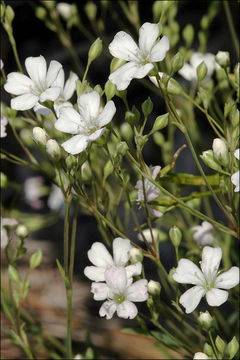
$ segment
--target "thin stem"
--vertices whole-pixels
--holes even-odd
[[[70,288],[71,289],[67,289],[67,359],[72,359],[72,289]]]
[[[71,203],[71,197],[65,200],[65,207],[64,226],[64,269],[66,276],[68,272],[68,265],[69,247],[69,215]]]
[[[209,336],[212,346],[213,349],[216,357],[217,360],[218,358],[217,354],[218,354],[215,344],[212,337],[212,335],[210,329],[208,333],[209,335]]]
[[[76,203],[74,213],[73,221],[72,226],[71,246],[70,255],[69,274],[69,279],[71,287],[72,287],[72,282],[74,267],[75,246],[76,242],[76,237],[77,223],[77,219],[79,207],[79,203],[77,201]]]
[[[225,10],[227,18],[229,29],[231,34],[235,49],[237,57],[239,58],[239,41],[234,27],[233,22],[232,16],[230,10],[228,1],[224,1],[223,3]]]

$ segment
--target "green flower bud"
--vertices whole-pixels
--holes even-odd
[[[13,8],[10,6],[8,4],[5,10],[5,16],[7,21],[10,26],[15,16],[15,14]]]
[[[89,63],[93,61],[98,57],[101,55],[102,51],[102,40],[99,38],[97,38],[90,47],[89,51],[88,52],[88,61]]]
[[[194,26],[193,28],[192,24],[187,24],[183,30],[182,36],[183,34],[183,39],[185,40],[187,48],[188,47],[190,47],[194,38]]]
[[[161,284],[159,282],[152,280],[151,279],[148,283],[147,288],[148,286],[148,293],[151,295],[156,296],[160,295],[161,289]]]
[[[8,182],[8,180],[7,175],[1,172],[0,174],[1,188],[7,188]]]
[[[204,79],[206,75],[208,70],[206,65],[204,61],[203,61],[198,65],[197,70],[197,74],[198,80],[199,82],[203,80]]]
[[[55,5],[56,1],[52,0],[42,0],[44,1],[40,1],[46,6],[47,9],[51,10],[55,8]]]
[[[85,161],[82,165],[81,169],[81,173],[83,182],[85,182],[90,181],[92,177],[92,173],[91,168],[88,161]]]
[[[171,268],[168,274],[168,280],[172,285],[176,285],[176,282],[173,278],[173,276],[176,270],[176,268]]]
[[[201,27],[204,31],[205,30],[209,27],[209,22],[210,18],[209,20],[208,15],[207,17],[206,15],[202,17],[201,22]]]
[[[225,51],[218,51],[217,55],[215,57],[216,62],[222,67],[225,68],[229,66],[230,64],[230,56],[229,52]]]
[[[225,348],[226,344],[221,338],[218,334],[215,340],[215,344],[217,348],[220,353],[223,353]]]
[[[228,343],[227,347],[229,355],[229,358],[230,360],[234,358],[234,357],[237,353],[239,349],[239,344],[235,336],[234,336],[230,342]]]
[[[54,158],[58,159],[60,156],[60,148],[57,142],[53,139],[49,139],[46,144],[46,150],[49,155]]]
[[[35,11],[35,14],[38,19],[43,20],[46,18],[47,14],[47,12],[45,8],[43,7],[37,7]]]
[[[85,6],[85,11],[90,21],[91,21],[95,20],[97,12],[97,7],[95,3],[91,1],[89,1]]]
[[[21,130],[19,134],[21,139],[22,139],[23,143],[29,147],[33,146],[34,144],[34,142],[32,136],[32,131],[28,128],[27,127],[22,129]]]
[[[121,141],[123,142],[118,143],[116,149],[116,153],[121,155],[124,156],[129,148],[126,142],[125,141]]]
[[[38,249],[35,253],[31,255],[29,265],[30,265],[30,269],[32,270],[40,265],[42,261],[42,251]]]
[[[68,169],[69,170],[70,170],[76,166],[77,164],[77,159],[74,155],[70,154],[66,157],[65,162]]]
[[[120,127],[120,131],[122,135],[127,141],[131,141],[133,134],[133,132],[131,126],[126,122],[124,122]]]
[[[169,235],[173,245],[175,246],[173,247],[178,247],[180,245],[182,237],[182,233],[180,229],[176,226],[173,226],[169,231]]]
[[[200,156],[204,163],[212,169],[217,171],[221,171],[222,169],[220,165],[218,164],[213,155],[213,151],[211,150],[206,150],[208,151],[204,151]]]
[[[158,22],[159,21],[162,10],[162,6],[161,1],[154,1],[152,8],[154,22]]]
[[[9,265],[8,268],[8,274],[11,281],[16,283],[18,284],[20,283],[20,279],[18,271],[11,265]]]
[[[114,72],[116,70],[123,65],[126,61],[121,59],[115,58],[113,58],[110,65],[110,73]]]
[[[227,147],[225,141],[219,138],[215,138],[217,139],[214,139],[212,147],[213,149],[213,154],[215,158],[219,163],[225,167],[228,165],[229,159]]]
[[[113,172],[114,168],[111,160],[108,160],[105,165],[104,168],[103,173],[104,171],[104,180],[106,180],[109,175]]]
[[[205,343],[203,348],[203,352],[207,354],[210,358],[213,358],[214,357],[214,353],[212,347],[207,343]]]
[[[169,94],[174,95],[180,95],[182,93],[182,89],[180,85],[177,81],[172,78],[171,78],[168,83],[167,90]]]
[[[135,136],[135,143],[136,143],[138,147],[143,148],[143,147],[146,143],[148,141],[148,137],[146,135],[142,136],[139,135]]]
[[[164,137],[162,133],[157,131],[157,133],[156,131],[153,135],[153,139],[155,143],[159,146],[163,146],[163,145],[165,141]]]
[[[153,104],[150,97],[148,97],[148,99],[143,102],[141,106],[142,107],[142,111],[145,117],[146,117],[151,114],[151,113],[153,109]]]
[[[177,72],[183,67],[184,63],[184,59],[180,52],[178,52],[173,58],[171,62],[171,74],[173,74]]]
[[[161,115],[157,117],[155,121],[152,129],[151,132],[152,133],[156,131],[160,130],[164,128],[168,125],[168,121],[169,115],[168,113]]]
[[[105,88],[105,94],[107,98],[107,101],[109,101],[115,96],[116,92],[117,88],[116,90],[116,86],[117,85],[113,84],[109,79],[105,84],[104,90]]]
[[[199,88],[198,94],[202,102],[205,109],[207,109],[209,105],[210,101],[210,97],[207,91],[201,87],[202,88]]]
[[[208,331],[212,326],[213,319],[209,312],[207,311],[205,312],[200,312],[200,314],[198,318],[198,320],[203,329],[204,329]]]
[[[134,264],[138,262],[142,262],[143,260],[143,254],[142,250],[138,248],[132,247],[129,251],[129,258],[131,263]]]
[[[99,96],[100,94],[100,97],[103,91],[102,87],[98,84],[94,87],[94,89],[97,93],[98,91]]]
[[[130,111],[126,111],[125,115],[125,119],[127,123],[128,123],[132,126],[138,123],[138,120],[136,114],[134,114],[134,113]]]
[[[19,224],[16,229],[15,232],[18,237],[22,239],[26,238],[29,234],[29,232],[26,226],[22,224]]]

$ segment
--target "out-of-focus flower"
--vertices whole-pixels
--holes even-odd
[[[63,2],[61,2],[56,5],[56,8],[59,14],[66,20],[68,20],[70,18],[71,12],[71,5],[67,3]]]
[[[36,209],[41,209],[43,206],[43,202],[44,201],[40,200],[41,193],[40,190],[40,186],[42,185],[44,180],[43,179],[41,176],[38,176],[34,177],[29,177],[24,183],[24,191],[26,202]]]
[[[152,280],[151,279],[148,283],[148,291],[150,295],[156,296],[160,294],[161,288],[161,284],[159,282]]]
[[[136,317],[138,310],[134,302],[141,302],[146,301],[148,297],[147,288],[147,280],[143,279],[139,280],[134,283],[129,283],[126,268],[122,267],[118,268],[113,267],[107,270],[106,270],[104,275],[106,283],[92,283],[91,291],[94,295],[94,299],[98,301],[107,300],[102,305],[99,311],[100,316],[102,317],[106,316],[107,319],[111,319],[116,310],[118,316],[125,319],[129,318],[132,319]]]
[[[46,144],[46,150],[49,155],[54,158],[56,158],[60,156],[60,148],[57,142],[53,139],[49,139]]]
[[[154,67],[154,62],[158,62],[164,59],[169,48],[169,41],[166,35],[157,41],[159,34],[159,25],[147,22],[139,28],[139,47],[135,42],[130,35],[123,31],[118,32],[109,46],[109,50],[112,56],[127,61],[127,63],[123,65],[112,73],[109,77],[109,80],[116,85],[118,90],[125,90],[133,78],[139,79],[145,77]]]
[[[239,192],[240,188],[240,171],[235,172],[231,177],[231,180],[234,185],[236,186],[234,190],[235,192]],[[234,152],[234,156],[239,160],[240,160],[240,149],[238,149]]]
[[[48,198],[47,204],[50,209],[54,211],[58,211],[64,204],[64,199],[63,194],[60,188],[54,184],[53,184],[51,193],[50,194]]]
[[[44,129],[43,129],[39,127],[34,127],[33,130],[33,137],[36,142],[45,146],[47,141],[48,137]]]
[[[228,153],[227,147],[225,141],[219,138],[215,138],[212,145],[214,157],[219,161],[219,163],[223,165],[223,166],[227,166],[228,162],[229,162]]]
[[[25,66],[28,73],[29,77],[23,74],[17,72],[13,72],[8,74],[6,83],[3,88],[9,93],[17,96],[11,100],[11,108],[16,110],[20,110],[24,111],[32,108],[39,102],[51,101],[55,101],[59,96],[62,89],[58,86],[54,86],[53,84],[57,77],[62,66],[58,61],[52,60],[47,71],[46,59],[41,55],[38,57],[28,57],[25,61]]]
[[[105,279],[104,274],[107,269],[114,267],[118,268],[126,266],[126,271],[128,279],[129,279],[133,276],[141,274],[142,266],[140,262],[131,265],[125,266],[129,260],[129,252],[131,248],[130,239],[125,239],[118,237],[113,240],[113,258],[110,254],[106,248],[103,244],[99,242],[95,242],[92,246],[88,253],[88,257],[90,261],[94,266],[87,266],[84,270],[85,276],[94,281],[104,281]]]
[[[213,245],[215,241],[213,233],[214,229],[214,228],[209,222],[205,221],[203,221],[201,225],[197,225],[192,227],[191,230],[194,230],[194,233],[193,238],[199,246],[212,245]]]
[[[6,117],[5,116],[1,116],[0,119],[1,124],[0,133],[0,138],[3,138],[7,136],[6,127],[8,123],[8,121]]]
[[[62,144],[65,151],[74,155],[79,153],[85,150],[90,142],[94,141],[100,137],[104,132],[106,128],[105,126],[111,121],[116,111],[116,108],[113,101],[108,101],[103,110],[100,109],[100,96],[95,90],[89,93],[80,95],[78,98],[78,103],[79,113],[71,107],[61,107],[59,117],[55,124],[56,129],[63,132],[76,135]]]
[[[193,284],[194,286],[188,290],[180,297],[179,302],[185,309],[186,313],[190,313],[194,311],[202,298],[205,294],[207,302],[210,306],[219,306],[226,302],[228,297],[228,292],[220,289],[230,289],[236,286],[239,282],[239,268],[235,266],[229,270],[219,275],[218,269],[222,256],[222,251],[220,247],[213,248],[208,246],[203,248],[202,254],[201,270],[191,261],[185,258],[180,260],[176,269],[172,277],[177,282],[185,284]]]
[[[151,232],[150,229],[144,229],[142,232],[145,238],[148,243],[152,244],[152,236],[153,234],[153,236],[155,240],[156,241],[158,237],[159,233],[158,229],[154,228],[152,228],[152,234],[151,236]],[[139,241],[144,241],[143,237],[141,233],[140,232],[137,236]]]
[[[7,218],[1,218],[0,223],[1,221],[1,238],[0,236],[1,242],[1,248],[5,248],[7,245],[9,240],[8,233],[8,229],[15,227],[18,223],[19,222],[15,219]]]
[[[210,359],[205,353],[201,352],[196,352],[198,353],[195,353],[193,360],[199,360]]]
[[[0,70],[2,70],[4,66],[4,64],[1,58],[0,61]]]
[[[230,62],[230,56],[229,52],[225,51],[218,51],[218,52],[215,58],[217,63],[222,67],[225,67],[229,66]]]
[[[192,54],[190,58],[189,63],[185,63],[183,67],[180,69],[178,73],[187,80],[190,81],[197,81],[197,68],[203,60],[206,65],[208,70],[207,71],[207,77],[211,77],[214,71],[215,67],[215,57],[213,54],[209,53],[204,54],[197,52],[196,52]]]

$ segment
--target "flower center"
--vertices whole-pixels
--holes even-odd
[[[118,294],[114,297],[114,301],[118,304],[120,304],[125,301],[125,295],[123,294]]]

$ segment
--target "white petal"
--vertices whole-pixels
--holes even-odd
[[[125,90],[128,86],[130,82],[134,77],[139,67],[136,63],[131,61],[123,65],[115,71],[114,72],[110,74],[109,79],[112,83],[116,85],[118,90],[120,91]]]
[[[117,268],[113,267],[111,268],[106,270],[104,275],[107,284],[114,294],[121,294],[125,292],[127,284],[127,277],[126,273],[125,268]]]
[[[147,288],[148,281],[145,279],[140,279],[132,284],[127,290],[127,298],[129,301],[138,302],[146,301],[148,297],[148,293]]]
[[[129,278],[135,276],[140,275],[142,271],[142,264],[139,262],[135,263],[137,264],[133,264],[129,265],[126,267],[125,268],[127,274],[127,278]]]
[[[204,296],[206,291],[205,290],[203,287],[199,286],[195,286],[185,292],[180,298],[179,301],[180,304],[184,307],[187,314],[193,312],[200,302],[202,297]]]
[[[206,355],[207,354],[200,352],[198,352],[194,354],[194,356],[193,360],[202,360],[206,359],[206,360],[210,358]]]
[[[68,79],[65,84],[64,89],[64,98],[65,100],[69,100],[72,96],[74,92],[76,89],[76,81],[78,80],[78,76],[74,73],[71,73]]]
[[[111,319],[117,308],[117,306],[115,302],[111,300],[103,303],[99,311],[99,315],[102,317],[106,316],[106,319]]]
[[[43,102],[48,100],[53,101],[54,101],[58,98],[60,94],[61,88],[57,87],[53,87],[46,89],[42,94],[41,92],[40,98],[40,102]]]
[[[220,247],[215,247],[215,248],[207,246],[203,248],[202,255],[201,267],[202,271],[207,279],[213,279],[214,277],[217,273],[222,256],[222,251]]]
[[[53,112],[50,109],[44,106],[39,104],[38,102],[34,107],[33,110],[36,112],[40,113],[40,114],[45,116],[50,114]]]
[[[131,248],[130,240],[129,239],[125,239],[118,237],[113,240],[113,256],[114,262],[117,267],[125,266],[129,259],[129,255],[128,253]]]
[[[59,71],[57,76],[55,80],[51,85],[52,86],[56,87],[60,87],[63,90],[65,78],[64,70],[61,68]]]
[[[62,69],[62,66],[58,61],[52,60],[50,63],[47,73],[46,79],[46,83],[47,87],[51,86],[56,79],[60,70]]]
[[[130,301],[126,300],[125,301],[118,305],[117,306],[117,313],[118,317],[126,319],[132,319],[136,317],[138,312],[138,310],[135,304]]]
[[[214,288],[213,288],[206,293],[206,297],[207,303],[211,306],[219,306],[223,304],[223,303],[227,301],[228,296],[228,292],[227,291]]]
[[[86,149],[88,145],[89,141],[88,142],[88,137],[83,135],[76,135],[74,136],[65,142],[61,144],[65,151],[73,155],[74,155],[78,154]]]
[[[236,149],[234,153],[234,155],[239,161],[240,159],[240,149]]]
[[[106,128],[101,128],[103,129],[99,129],[97,130],[88,137],[89,141],[95,141],[97,139],[105,132]]]
[[[69,107],[73,108],[73,107],[72,103],[65,101],[67,102],[65,102],[58,104],[56,102],[54,103],[54,107],[57,117],[61,116],[60,115],[60,109],[63,107]]]
[[[173,279],[178,282],[180,283],[189,284],[200,285],[204,283],[204,277],[202,273],[198,267],[191,261],[187,259],[181,259],[179,262],[175,272],[173,275]]]
[[[33,108],[36,103],[38,102],[39,98],[36,96],[32,94],[28,93],[29,94],[20,95],[12,99],[11,100],[11,108],[16,110],[20,110],[22,111],[27,110]]]
[[[47,68],[45,59],[44,57],[40,55],[39,57],[28,57],[25,61],[25,66],[28,73],[30,77],[36,84],[40,85],[40,88],[45,87],[46,87],[46,68]]]
[[[221,274],[216,278],[214,286],[217,288],[226,289],[230,289],[236,286],[239,282],[239,268],[235,266],[229,270]]]
[[[67,133],[76,134],[79,132],[79,127],[81,123],[81,118],[77,111],[70,107],[62,107],[59,111],[60,115],[59,119],[56,121],[54,125],[57,130]]]
[[[123,31],[119,31],[114,37],[113,41],[110,43],[109,48],[111,55],[117,58],[128,61],[139,61],[139,49],[137,45],[130,35]]]
[[[157,24],[146,22],[140,27],[139,32],[139,46],[140,50],[144,53],[145,56],[149,54],[159,34],[159,28],[158,24]]]
[[[97,119],[99,126],[100,127],[106,126],[112,119],[116,111],[116,109],[115,105],[113,101],[108,101],[103,110],[100,114]]]
[[[199,52],[196,52],[192,54],[189,60],[190,64],[196,69],[201,62],[204,61],[204,54],[203,54]]]
[[[98,116],[100,104],[100,96],[96,91],[92,91],[92,92],[85,94],[80,95],[77,100],[80,115],[90,123],[92,122],[91,120],[96,118]]]
[[[183,67],[180,69],[178,73],[185,79],[189,81],[191,81],[195,79],[197,79],[196,69],[191,66],[190,64],[186,63],[185,63]]]
[[[161,169],[161,166],[153,166],[155,167],[151,167],[152,178],[155,180],[159,173]]]
[[[153,62],[157,62],[161,61],[165,58],[166,54],[166,53],[169,49],[170,45],[169,44],[169,40],[167,36],[163,36],[152,49],[149,57],[149,61]]]
[[[4,84],[4,89],[9,93],[13,94],[14,95],[20,95],[31,92],[31,87],[35,86],[34,85],[33,81],[28,77],[26,75],[15,72],[11,72],[7,77],[7,81],[5,85]]]
[[[232,183],[236,186],[236,189],[235,187],[234,192],[239,192],[240,184],[240,171],[238,171],[232,175],[231,178]]]
[[[99,283],[93,282],[91,286],[91,292],[94,294],[93,298],[98,301],[105,300],[107,298],[108,294],[108,286],[104,283]]]
[[[99,281],[104,281],[105,279],[104,275],[106,268],[104,267],[90,266],[86,266],[84,270],[84,275],[91,280],[94,281],[98,282]]]
[[[94,242],[90,250],[88,252],[88,257],[92,264],[99,267],[104,267],[105,269],[114,265],[112,257],[109,253],[105,246],[102,243],[98,242]]]
[[[134,76],[134,78],[140,79],[145,77],[154,67],[155,66],[151,63],[148,63],[144,65],[139,67]]]

